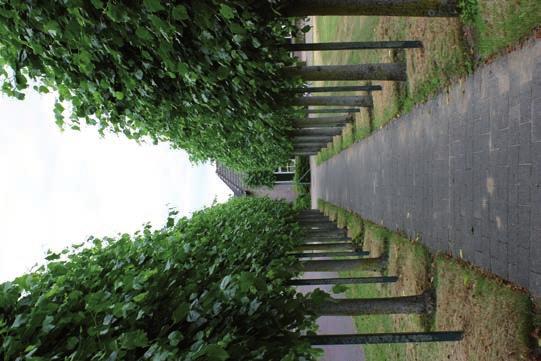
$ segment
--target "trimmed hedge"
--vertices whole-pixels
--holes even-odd
[[[132,236],[125,234],[115,238],[92,239],[87,243],[47,257],[48,263],[32,273],[0,285],[0,354],[2,360],[140,360],[312,360],[314,351],[299,338],[301,332],[314,329],[314,318],[307,313],[309,299],[286,285],[286,281],[295,275],[291,270],[297,260],[285,254],[297,244],[299,228],[291,223],[293,212],[288,204],[259,198],[235,198],[228,202],[196,213],[190,219],[182,218],[176,224],[171,217],[166,227],[154,231],[149,226]]]
[[[296,81],[280,76],[281,69],[296,62],[287,51],[277,45],[296,30],[289,19],[278,14],[275,0],[213,0],[179,1],[170,0],[114,1],[93,0],[41,1],[1,0],[0,5],[0,84],[4,93],[22,99],[31,79],[39,82],[35,88],[41,92],[58,91],[58,100],[55,109],[58,124],[78,129],[81,121],[98,126],[101,131],[122,132],[129,138],[171,142],[173,146],[187,150],[194,160],[216,159],[237,170],[271,169],[286,161],[292,149],[287,133],[290,127],[288,90],[299,85]],[[64,108],[72,110],[71,115]]]

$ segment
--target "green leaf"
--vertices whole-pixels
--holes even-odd
[[[148,30],[143,27],[138,27],[136,30],[136,36],[141,39],[147,41],[151,40],[153,37],[151,33]]]
[[[26,320],[26,316],[22,314],[17,314],[13,323],[11,326],[13,328],[17,328],[25,324]]]
[[[161,1],[159,0],[143,0],[143,2],[146,8],[151,12],[157,12],[165,9],[161,3]]]
[[[190,18],[189,17],[186,7],[182,5],[178,5],[174,7],[172,11],[172,15],[175,20],[182,21],[187,20]]]
[[[92,5],[97,9],[102,9],[104,7],[103,2],[104,1],[98,0],[91,0]]]
[[[220,346],[216,344],[210,344],[205,347],[205,353],[209,361],[224,361],[228,359],[229,359],[229,354]]]
[[[57,21],[52,20],[48,20],[43,26],[43,31],[54,37],[60,33],[60,27]]]
[[[54,318],[54,317],[49,315],[47,316],[46,316],[42,323],[42,331],[44,334],[48,334],[49,332],[55,328],[55,327],[52,322],[53,322]]]
[[[190,307],[190,305],[186,303],[181,303],[181,304],[177,306],[177,307],[173,313],[173,319],[175,323],[177,322],[184,321],[186,318],[188,314]]]
[[[183,338],[182,334],[178,331],[173,331],[168,335],[168,339],[171,346],[176,347],[180,342]]]
[[[144,347],[148,345],[148,339],[146,333],[142,330],[137,330],[122,334],[120,338],[120,344],[123,349],[132,350],[137,348]]]
[[[234,18],[235,16],[235,10],[227,5],[223,4],[220,5],[220,9],[219,11],[222,16],[226,19],[228,20]]]

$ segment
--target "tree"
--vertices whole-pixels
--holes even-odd
[[[342,0],[286,0],[284,3],[283,13],[289,16],[332,15],[342,15],[346,16],[357,15],[400,16],[457,16],[458,12],[457,0]]]
[[[103,131],[121,132],[130,138],[172,142],[173,147],[185,148],[195,160],[215,159],[237,169],[271,169],[288,159],[290,146],[286,135],[289,124],[287,115],[292,109],[280,106],[289,94],[285,90],[299,85],[294,79],[276,75],[285,66],[294,65],[295,61],[287,50],[276,46],[295,29],[289,19],[277,14],[273,1],[239,0],[204,0],[188,2],[152,0],[136,1],[91,1],[31,2],[19,0],[0,1],[0,82],[5,93],[22,99],[31,79],[37,82],[36,89],[42,92],[58,91],[58,100],[55,109],[58,124],[78,129],[80,122],[96,125]]]
[[[287,203],[248,197],[234,199],[229,202],[195,213],[191,219],[169,220],[163,229],[151,230],[148,226],[133,236],[125,234],[115,238],[93,239],[75,249],[47,255],[48,264],[29,274],[0,285],[0,353],[3,360],[27,359],[118,360],[208,360],[213,361],[236,360],[313,360],[309,344],[300,338],[301,333],[314,328],[314,318],[305,311],[310,299],[288,286],[288,281],[297,274],[287,271],[296,261],[286,255],[297,242],[296,231],[291,221],[293,213]]]

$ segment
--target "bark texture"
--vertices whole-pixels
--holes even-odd
[[[360,334],[326,335],[303,336],[305,339],[313,345],[334,345],[357,344],[380,344],[403,343],[436,342],[448,342],[459,341],[463,339],[463,331],[449,331],[447,332],[421,332],[399,333]]]
[[[327,127],[315,128],[311,127],[309,128],[303,128],[292,131],[292,134],[295,136],[311,135],[318,136],[320,135],[325,136],[325,135],[330,136],[341,134],[343,128],[339,127]]]
[[[345,284],[358,284],[381,283],[393,283],[398,281],[398,277],[394,276],[378,276],[374,277],[359,277],[337,278],[306,279],[297,279],[289,281],[288,284],[296,286],[313,285]]]
[[[386,264],[385,258],[380,257],[378,258],[350,259],[344,260],[316,260],[302,261],[300,262],[301,266],[300,270],[303,272],[328,272],[351,271],[355,270],[360,271],[382,271]]]
[[[327,114],[335,113],[333,114],[340,113],[356,113],[360,112],[360,109],[356,108],[320,108],[316,109],[306,109],[302,112],[304,112],[307,114],[322,114],[329,113]]]
[[[418,48],[423,46],[421,41],[371,41],[367,42],[336,42],[318,43],[286,44],[285,48],[291,51],[321,51],[344,50],[374,49]]]
[[[312,87],[298,88],[293,91],[299,93],[309,93],[332,92],[365,91],[375,91],[382,90],[382,87],[379,85],[363,85],[359,86],[340,86],[318,87]]]
[[[293,101],[293,105],[302,106],[348,106],[371,107],[373,105],[371,96],[305,96],[303,97],[298,97]]]
[[[456,0],[290,0],[285,3],[282,13],[287,16],[300,17],[315,15],[325,15],[352,16],[356,15],[375,16],[401,16],[430,17],[452,17],[458,15],[458,8]]]
[[[353,244],[349,243],[336,242],[334,243],[309,244],[302,244],[296,247],[298,250],[305,251],[329,250],[350,250],[355,248]]]
[[[351,316],[360,315],[383,314],[420,314],[433,312],[434,304],[432,296],[433,292],[426,292],[421,295],[398,297],[363,299],[330,299],[317,306],[315,310],[318,315],[325,316]]]
[[[326,252],[308,252],[292,253],[288,255],[294,256],[300,258],[305,258],[338,257],[360,257],[369,255],[369,252],[363,251],[330,251]]]
[[[406,64],[402,63],[388,63],[384,64],[371,64],[349,65],[303,66],[286,68],[284,71],[286,76],[295,77],[299,77],[306,81],[343,80],[378,80],[401,81],[407,80]]]

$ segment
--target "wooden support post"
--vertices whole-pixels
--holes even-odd
[[[425,17],[454,17],[458,16],[458,4],[457,0],[288,0],[284,5],[281,11],[283,15],[290,17],[301,17],[321,15],[352,16],[402,16]]]
[[[352,81],[357,80],[378,80],[401,81],[407,80],[406,64],[402,63],[386,63],[382,64],[339,65],[313,66],[303,66],[286,68],[284,71],[285,75],[291,77],[299,77],[306,81],[342,80]]]
[[[378,85],[363,85],[361,86],[340,86],[318,87],[310,87],[298,88],[294,89],[294,93],[311,93],[332,92],[339,92],[362,91],[377,91],[382,90],[382,86]],[[301,44],[294,44],[297,45],[303,45]]]
[[[337,42],[315,43],[284,44],[284,47],[290,51],[321,51],[344,50],[382,49],[395,49],[418,48],[424,47],[421,41],[369,41],[367,42]]]
[[[293,105],[302,106],[308,106],[312,105],[317,106],[350,106],[369,107],[373,107],[372,96],[305,96],[293,99]]]
[[[300,128],[295,130],[290,133],[294,136],[307,136],[311,135],[316,136],[333,136],[338,135],[342,133],[342,128],[338,127],[325,127],[323,128]]]
[[[340,278],[331,278],[309,279],[300,279],[290,280],[287,284],[294,286],[316,285],[347,284],[360,284],[383,283],[393,283],[398,281],[398,276],[377,276],[375,277],[362,277]]]
[[[302,336],[313,345],[321,346],[324,345],[349,345],[353,344],[357,345],[368,344],[383,344],[406,343],[442,342],[448,342],[459,341],[463,339],[463,331],[449,331],[445,332],[420,332],[398,333],[359,334],[325,335]]]

